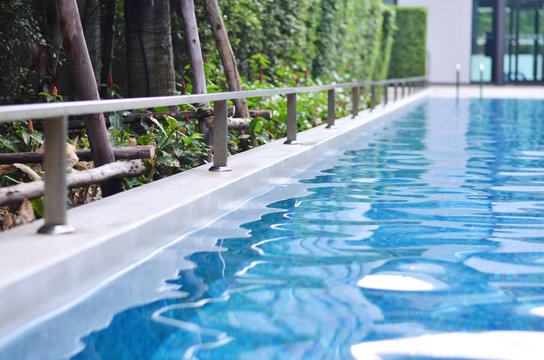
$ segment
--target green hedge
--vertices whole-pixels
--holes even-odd
[[[219,0],[225,23],[238,63],[239,70],[246,79],[253,80],[258,77],[261,70],[267,75],[271,76],[286,63],[302,73],[309,72],[315,79],[322,75],[326,78],[342,77],[363,80],[370,80],[384,73],[375,71],[375,66],[382,63],[382,35],[384,8],[382,0]],[[211,32],[202,6],[197,3],[196,8],[203,52],[208,60],[216,64],[220,64]],[[257,54],[262,54],[270,62],[266,68],[255,71],[251,58]],[[184,73],[185,54],[182,48],[177,53],[178,73]],[[183,48],[183,31],[174,31],[178,36],[178,42]]]
[[[388,78],[397,78],[419,76],[424,76],[426,73],[426,63],[427,53],[426,46],[427,24],[427,9],[422,7],[398,7],[396,15],[396,24],[399,31],[396,32],[393,42],[393,47],[390,64]]]

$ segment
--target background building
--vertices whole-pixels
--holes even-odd
[[[403,6],[426,6],[429,12],[427,41],[429,54],[429,75],[432,83],[454,83],[456,63],[461,66],[461,83],[480,82],[480,65],[483,64],[484,72],[484,81],[497,84],[516,83],[543,83],[544,43],[544,0],[387,0],[383,2]]]

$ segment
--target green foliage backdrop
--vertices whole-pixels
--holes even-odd
[[[403,30],[396,32],[394,39],[388,77],[393,78],[423,76],[426,74],[426,57],[427,9],[422,7],[399,7],[397,10],[396,23],[398,28]]]
[[[375,66],[384,64],[379,60],[390,56],[382,51],[389,51],[390,46],[383,46],[382,29],[385,25],[390,32],[394,27],[394,8],[383,5],[381,0],[241,0],[235,1],[219,0],[225,23],[242,76],[249,80],[255,80],[262,70],[266,76],[273,77],[279,68],[287,65],[303,74],[307,71],[312,77],[336,78],[339,72],[356,80],[384,79],[386,75],[383,71],[376,71]],[[196,8],[202,47],[207,60],[215,64],[220,64],[204,9],[196,3]],[[256,55],[262,55],[269,61],[268,66],[257,71],[251,67],[251,58]],[[383,20],[385,16],[390,16],[386,26]],[[178,72],[183,73],[183,65],[179,64]],[[183,33],[178,38],[183,39]]]

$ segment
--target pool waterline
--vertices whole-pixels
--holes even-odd
[[[427,128],[423,112],[412,111],[413,119],[395,120],[399,125],[382,124],[380,131],[343,155],[341,159],[315,165],[290,181],[264,194],[260,202],[247,203],[238,210],[252,218],[245,218],[234,211],[207,230],[210,241],[202,248],[202,235],[193,234],[193,254],[187,260],[171,246],[159,256],[196,264],[195,268],[179,267],[179,273],[163,277],[166,281],[155,284],[157,297],[145,305],[128,308],[115,316],[107,328],[96,331],[83,339],[87,346],[75,358],[85,358],[90,348],[97,350],[103,340],[113,335],[122,337],[122,328],[156,327],[175,335],[154,348],[154,356],[167,358],[167,349],[185,349],[186,356],[197,354],[203,358],[239,355],[275,357],[285,351],[293,355],[349,356],[387,354],[383,347],[372,350],[369,344],[450,331],[516,330],[515,336],[542,331],[539,321],[542,298],[534,288],[541,287],[544,270],[540,247],[543,208],[539,193],[531,194],[538,181],[532,176],[544,168],[538,164],[541,139],[536,131],[518,134],[533,148],[525,149],[508,128],[500,142],[508,145],[506,155],[495,151],[496,142],[493,137],[503,124],[485,125],[476,108],[475,126],[462,119],[464,100],[452,121]],[[462,139],[442,139],[453,132],[467,135]],[[416,342],[412,342],[401,355],[413,353]],[[296,323],[304,324],[306,328],[287,333]],[[199,328],[200,342],[194,342],[194,328]],[[243,224],[241,229],[231,228],[234,219]],[[445,100],[437,109],[454,106]],[[244,347],[240,339],[245,339],[252,345]],[[258,334],[250,339],[257,323]],[[281,344],[275,349],[268,347],[270,343]],[[256,213],[266,221],[255,221]],[[458,319],[470,319],[468,326]],[[192,311],[197,307],[201,309],[200,315]]]

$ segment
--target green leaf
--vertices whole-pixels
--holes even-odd
[[[38,199],[30,200],[30,202],[36,215],[40,217],[43,217],[44,213],[44,202],[42,198],[36,198]]]
[[[171,145],[173,146],[172,147],[174,152],[176,156],[176,157],[180,157],[185,151],[184,146],[182,143],[175,143]]]
[[[177,163],[174,158],[170,155],[166,155],[158,157],[157,162],[159,164],[164,165],[170,167],[176,166],[177,164]]]
[[[170,116],[165,116],[165,118],[170,128],[175,129],[179,126],[178,121],[174,118]]]
[[[152,117],[150,117],[150,119],[161,131],[165,136],[168,136],[167,132],[165,130],[161,124],[156,119]]]
[[[250,121],[249,128],[250,132],[257,133],[255,132],[260,132],[262,129],[260,119],[256,118]]]
[[[114,112],[109,115],[109,117],[110,125],[115,128],[120,129],[122,129],[124,124],[123,119],[123,117],[120,112]]]
[[[151,143],[154,139],[154,135],[150,134],[146,134],[148,135],[143,135],[138,138],[137,143],[140,145],[147,145]]]
[[[190,145],[192,142],[192,138],[184,136],[182,139],[183,141],[186,145]]]

